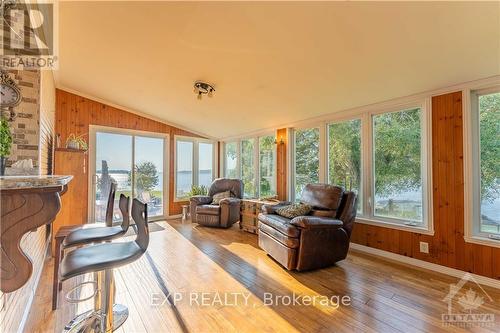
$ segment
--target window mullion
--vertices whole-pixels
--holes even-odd
[[[254,172],[255,178],[254,176],[255,195],[257,198],[260,197],[260,144],[259,137],[255,137],[254,154]]]
[[[328,183],[327,169],[328,171],[327,160],[328,162],[327,153],[328,155],[327,149],[327,145],[326,124],[321,124],[319,127],[319,171],[319,176],[318,178],[320,183]]]
[[[362,203],[363,203],[362,215],[372,218],[373,216],[373,178],[373,167],[372,163],[373,159],[373,136],[372,117],[369,112],[362,117],[362,165],[362,181],[363,185],[361,194],[363,197]]]
[[[193,168],[192,179],[193,185],[199,186],[199,142],[198,142],[194,140],[192,141],[193,145],[193,157],[192,170]]]

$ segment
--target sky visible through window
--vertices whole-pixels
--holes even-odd
[[[119,134],[98,132],[96,142],[99,147],[96,152],[96,161],[103,161],[101,160],[114,161],[110,166],[114,170],[129,170],[131,166],[132,137],[129,135],[123,135]],[[142,143],[140,149],[136,149],[136,158],[138,163],[146,161],[152,162],[156,165],[163,165],[163,156],[156,153],[163,148],[161,146],[161,141],[156,138],[139,137]],[[200,144],[199,159],[200,170],[210,170],[212,167],[212,149],[210,149],[208,144]],[[190,171],[192,160],[188,154],[179,154],[178,171]],[[192,143],[178,141],[180,149],[185,150]],[[96,165],[100,166],[100,162]]]

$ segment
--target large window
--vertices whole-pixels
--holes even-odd
[[[186,198],[191,189],[193,185],[193,161],[193,149],[194,143],[190,141],[177,140],[176,143],[176,198]]]
[[[480,217],[480,231],[484,233],[500,235],[500,92],[488,94],[479,96],[479,118],[480,168]]]
[[[328,126],[328,180],[330,184],[335,184],[341,186],[346,190],[353,191],[360,196],[361,190],[361,119],[356,119],[330,124]],[[359,199],[358,211],[362,212],[362,205]]]
[[[227,178],[241,178],[244,184],[244,196],[248,198],[265,197],[271,197],[276,195],[276,144],[274,135],[266,135],[256,137],[246,138],[236,141],[226,142],[224,146],[224,176]]]
[[[374,168],[373,172],[374,206],[374,216],[403,220],[410,224],[422,225],[423,219],[422,203],[423,203],[422,188],[421,137],[421,110],[418,108],[409,110],[382,114],[373,116],[373,152]]]
[[[487,238],[492,239],[496,242],[500,241],[500,88],[476,92],[472,94],[471,124],[472,144],[472,171],[473,189],[470,196],[473,204],[472,214],[471,218],[472,222],[472,236]]]
[[[255,156],[254,152],[255,146],[255,139],[251,138],[249,139],[245,139],[241,141],[241,178],[243,182],[244,186],[244,197],[256,197],[255,176]]]
[[[210,186],[214,178],[213,171],[213,144],[209,143],[199,142],[199,163],[198,174],[198,184],[206,187]]]
[[[214,143],[206,140],[188,137],[179,137],[175,137],[175,168],[175,199],[178,201],[187,199],[191,191],[193,186],[202,186],[209,187],[215,177],[214,166],[215,156]]]
[[[259,185],[260,197],[268,197],[276,195],[276,161],[275,136],[264,136],[259,138],[259,170],[260,176]]]
[[[309,128],[307,129],[298,129],[294,131],[294,182],[295,200],[299,200],[303,189],[308,183],[318,183],[320,179],[319,169],[320,165],[320,161],[319,157],[320,153],[320,132],[319,128]]]
[[[226,178],[237,178],[239,177],[238,166],[237,155],[238,157],[238,143],[236,142],[230,142],[225,144],[225,171],[224,173]]]
[[[417,229],[422,233],[432,233],[431,214],[429,207],[431,201],[429,169],[430,151],[428,138],[430,114],[425,111],[431,100],[427,100],[398,109],[359,112],[351,118],[322,123],[313,127],[294,129],[292,139],[291,172],[292,185],[290,194],[292,200],[300,200],[302,191],[305,185],[311,183],[327,183],[340,186],[358,194],[358,218],[360,222],[407,230]]]

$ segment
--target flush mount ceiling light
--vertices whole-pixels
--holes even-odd
[[[213,97],[213,94],[215,91],[214,87],[210,84],[205,82],[200,81],[196,81],[194,85],[194,91],[197,95],[197,99],[200,100],[202,99],[202,95],[206,95],[205,94],[209,97]]]

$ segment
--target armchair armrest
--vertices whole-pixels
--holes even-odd
[[[337,219],[314,216],[300,216],[291,220],[290,223],[295,226],[300,228],[307,229],[328,228],[337,229],[343,226],[343,222]]]
[[[238,205],[239,206],[241,202],[241,199],[237,198],[229,197],[231,198],[225,198],[221,200],[220,199],[219,205],[221,206],[225,205],[234,206]]]
[[[285,201],[284,201],[274,205],[268,204],[264,204],[261,208],[261,212],[264,214],[276,214],[276,209],[277,209],[281,207],[286,206],[291,204],[291,202]]]
[[[196,195],[190,198],[190,203],[196,205],[201,205],[208,204],[212,202],[212,198],[210,196]]]

